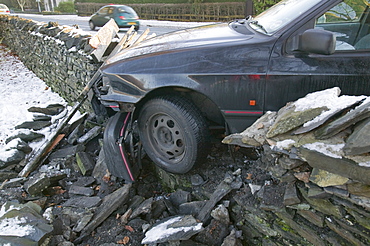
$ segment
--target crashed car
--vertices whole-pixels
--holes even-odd
[[[112,117],[107,126],[104,146],[112,174],[132,181],[135,179],[134,170],[137,165],[127,161],[132,154],[141,155],[145,152],[155,164],[167,171],[174,173],[186,173],[208,155],[210,137],[213,132],[222,130],[225,134],[241,132],[267,111],[276,111],[288,102],[293,101],[309,93],[337,86],[341,89],[342,94],[355,95],[370,95],[370,29],[369,2],[362,0],[341,1],[337,0],[283,0],[258,16],[235,21],[182,30],[151,38],[122,51],[107,61],[100,69],[102,80],[94,87],[98,105],[94,107],[98,113],[105,113]],[[129,142],[129,147],[123,148]]]

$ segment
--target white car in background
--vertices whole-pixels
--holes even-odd
[[[0,14],[10,14],[10,11],[8,7],[4,4],[0,4]]]

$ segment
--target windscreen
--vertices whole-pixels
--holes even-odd
[[[262,13],[254,18],[249,22],[250,26],[257,31],[267,34],[272,34],[280,29],[297,18],[304,13],[308,11],[317,4],[323,0],[283,0]]]

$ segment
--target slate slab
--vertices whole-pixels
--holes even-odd
[[[83,187],[75,185],[71,185],[69,190],[69,194],[77,195],[88,196],[92,196],[94,194],[94,190],[92,188],[88,187]]]
[[[7,144],[14,139],[19,138],[24,141],[27,142],[29,142],[40,139],[46,137],[42,134],[37,132],[31,131],[28,129],[20,129],[18,130],[17,130],[10,136],[5,140],[6,145]]]
[[[343,149],[344,153],[347,155],[358,155],[370,152],[370,118],[359,124],[356,128],[355,128],[353,133],[347,138],[346,143]]]
[[[370,101],[359,106],[353,110],[348,112],[348,113],[325,126],[319,129],[315,132],[315,135],[317,139],[327,139],[335,135],[344,130],[348,127],[353,125],[369,117],[370,117]]]
[[[41,194],[43,190],[44,190],[49,187],[50,183],[50,179],[49,178],[45,173],[40,173],[42,174],[38,174],[30,178],[29,180],[25,182],[24,187],[29,194],[33,196],[35,196]]]
[[[254,146],[256,147],[261,146],[266,143],[266,134],[276,118],[277,114],[276,112],[267,112],[254,123],[253,125],[249,127],[241,133],[236,133],[225,137],[222,141],[222,143],[242,146],[245,147],[250,147]]]
[[[153,225],[153,227],[145,233],[145,238],[142,240],[141,244],[149,244],[162,243],[172,241],[187,240],[191,237],[196,234],[203,229],[202,224],[197,222],[192,216],[187,215],[183,216],[170,217],[165,219]]]
[[[61,204],[65,207],[70,207],[81,208],[79,207],[88,208],[97,207],[101,203],[101,199],[98,197],[75,197],[68,200],[65,203]]]
[[[31,107],[27,110],[30,112],[41,113],[48,115],[56,115],[63,111],[64,109],[64,105],[58,104],[51,104],[45,107]]]
[[[343,158],[334,158],[323,154],[313,150],[308,149],[303,146],[300,147],[300,152],[305,159],[306,159],[310,166],[324,170],[328,171],[328,172],[359,181],[365,184],[370,185],[370,167],[361,166],[351,160]]]
[[[10,165],[19,163],[21,161],[25,158],[25,153],[16,149],[11,149],[9,150],[4,152],[1,157],[0,162],[0,169],[10,166]]]
[[[323,112],[329,109],[325,107],[315,108],[310,108],[306,110],[302,111],[295,111],[295,107],[284,109],[288,111],[282,113],[281,114],[279,110],[278,116],[276,120],[272,126],[270,128],[266,135],[267,138],[271,138],[277,136],[277,135],[286,133],[302,125],[306,122],[311,120],[318,116]]]
[[[46,127],[51,125],[51,122],[49,121],[27,121],[15,126],[15,129],[21,129],[26,128],[24,129],[29,129],[36,130],[34,131],[40,130]]]

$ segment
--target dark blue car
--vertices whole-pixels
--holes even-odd
[[[111,149],[120,137],[120,130],[128,127],[143,148],[146,154],[160,167],[170,172],[185,173],[207,156],[209,147],[209,140],[212,133],[218,131],[228,134],[242,131],[267,111],[276,111],[289,102],[304,96],[309,93],[337,86],[347,95],[370,95],[370,28],[369,2],[362,0],[283,0],[260,15],[230,22],[182,30],[150,39],[124,50],[109,60],[101,69],[102,81],[95,89],[96,99],[108,109],[104,113],[113,116],[107,129],[108,141],[112,142]],[[125,173],[122,162],[112,161],[114,168]],[[111,151],[112,156],[119,152]]]

